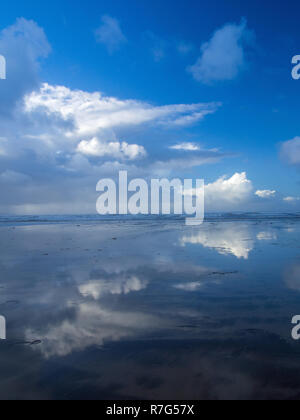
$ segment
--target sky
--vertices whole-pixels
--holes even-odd
[[[130,176],[148,179],[160,177],[205,179],[207,211],[300,211],[300,138],[299,115],[300,81],[292,78],[292,58],[300,53],[300,36],[298,20],[300,6],[298,1],[262,1],[180,0],[117,0],[103,1],[54,0],[50,2],[12,0],[1,5],[0,26],[0,53],[6,60],[6,80],[0,80],[0,164],[0,214],[43,214],[94,213],[97,198],[96,185],[100,178],[115,178],[120,170],[128,170]]]

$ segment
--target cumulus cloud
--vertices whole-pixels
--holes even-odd
[[[295,137],[294,139],[284,142],[281,146],[281,156],[284,161],[291,165],[298,166],[300,165],[300,137]]]
[[[246,47],[252,44],[254,37],[253,32],[248,29],[246,20],[242,20],[240,24],[230,23],[215,32],[210,40],[201,46],[201,55],[195,64],[188,69],[193,75],[196,80],[203,83],[210,83],[220,81],[232,80],[236,78],[240,72],[245,68],[246,62]]]
[[[127,42],[126,38],[122,31],[120,24],[118,20],[108,15],[104,15],[101,19],[101,24],[99,28],[95,32],[96,39],[98,43],[105,45],[108,50],[111,54],[120,48],[121,45]]]
[[[132,144],[119,140],[115,131],[123,127],[130,127],[149,124],[159,126],[172,127],[182,123],[182,118],[191,117],[195,119],[201,119],[206,115],[217,110],[218,104],[211,103],[207,104],[187,104],[171,105],[156,107],[146,103],[133,100],[122,100],[112,97],[107,97],[98,92],[92,93],[72,90],[63,86],[52,86],[44,83],[39,90],[33,92],[25,97],[24,110],[26,115],[33,118],[38,116],[43,123],[39,133],[35,121],[34,133],[26,133],[27,142],[35,143],[40,142],[45,146],[60,153],[55,158],[62,160],[64,156],[76,153],[88,157],[100,158],[109,157],[120,160],[136,160],[146,156],[146,151],[144,145]],[[201,154],[200,164],[208,158],[220,158],[220,154],[215,151],[205,152]],[[172,159],[167,166],[172,166]],[[161,165],[158,161],[156,166]]]
[[[123,129],[128,134],[130,127],[144,126],[143,131],[151,130],[155,127],[177,127],[178,121],[183,117],[197,115],[200,120],[206,114],[217,110],[218,104],[188,104],[170,105],[157,107],[143,102],[132,100],[122,100],[112,97],[107,97],[98,92],[92,93],[70,89],[64,86],[53,86],[43,83],[39,88],[25,95],[24,99],[16,108],[11,118],[2,121],[2,136],[0,140],[0,175],[9,170],[31,177],[31,185],[25,188],[22,183],[11,192],[7,189],[5,198],[0,206],[2,212],[32,213],[93,212],[95,200],[92,188],[100,177],[115,177],[119,170],[127,170],[136,176],[148,176],[166,171],[171,172],[218,161],[226,156],[216,151],[199,150],[194,156],[167,156],[159,162],[148,154],[145,146],[119,139],[119,132]],[[81,189],[80,197],[74,191]],[[148,161],[138,164],[144,157]]]
[[[113,142],[105,143],[98,139],[95,136],[92,140],[88,141],[81,141],[78,146],[77,149],[78,152],[88,156],[102,157],[106,156],[110,156],[119,159],[125,159],[134,160],[145,156],[146,152],[143,146],[141,146],[134,144],[129,145],[128,143],[124,142]]]
[[[216,180],[217,181],[205,185],[205,202],[206,210],[213,211],[237,211],[244,210],[245,208],[254,198],[252,181],[247,178],[246,171],[241,173],[236,173],[230,177],[224,175]],[[191,189],[193,190],[185,191],[185,195],[195,195],[195,188]]]
[[[247,174],[244,172],[235,174],[229,178],[225,176],[221,177],[216,181],[210,184],[206,185],[205,192],[205,196],[207,204],[214,207],[225,208],[229,205],[238,205],[248,200],[251,196],[253,189],[252,182],[247,179]]]
[[[0,205],[0,211],[7,213],[89,213],[95,211],[95,186],[100,177],[116,177],[119,170],[128,170],[131,176],[141,177],[158,176],[183,171],[189,168],[218,162],[227,155],[215,149],[205,150],[188,145],[166,151],[164,147],[164,156],[158,159],[147,144],[159,127],[166,131],[172,129],[181,130],[185,127],[201,121],[204,117],[217,111],[221,104],[216,102],[210,103],[175,104],[159,106],[133,99],[126,100],[104,95],[100,92],[89,92],[71,89],[66,86],[56,86],[39,82],[39,71],[41,60],[51,52],[51,47],[42,28],[32,21],[21,19],[0,33],[0,51],[7,57],[9,78],[0,85],[0,92],[2,99],[0,106],[1,135],[0,140],[0,183],[4,192]],[[137,131],[141,136],[137,139]]]
[[[260,190],[256,191],[255,195],[261,198],[272,198],[276,195],[276,191],[274,190]]]

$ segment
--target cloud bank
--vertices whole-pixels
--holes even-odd
[[[208,116],[214,114],[222,104],[218,102],[157,105],[133,99],[122,99],[106,95],[100,91],[92,92],[42,82],[39,78],[39,67],[52,50],[43,29],[34,22],[21,18],[0,33],[0,49],[7,57],[9,79],[0,85],[1,104],[0,109],[1,136],[0,141],[0,187],[3,192],[0,207],[2,213],[34,214],[69,213],[90,213],[95,211],[96,194],[95,187],[100,178],[117,176],[119,170],[127,170],[131,176],[144,178],[168,176],[180,176],[192,168],[197,176],[196,168],[208,164],[214,164],[231,155],[214,148],[205,148],[196,143],[185,141],[160,145],[160,151],[152,147],[154,137],[158,131],[184,133],[183,129],[199,123]],[[244,59],[244,46],[251,37],[245,21],[238,25],[227,25],[215,33],[210,42],[203,46],[200,61],[200,80],[207,81],[208,72],[213,80],[220,80],[219,61],[214,63],[212,57],[220,52],[224,45],[231,50],[231,57],[227,59],[225,70],[226,78],[233,76],[241,69],[241,63]],[[244,171],[229,176],[224,176],[206,186],[206,201],[208,210],[239,210],[247,207],[247,203],[255,198],[252,184]],[[98,40],[113,52],[126,40],[117,21],[106,15],[97,33]],[[296,138],[282,146],[283,154],[294,164],[298,164],[297,156],[300,139]],[[273,194],[271,190],[259,190],[255,196],[264,199]]]
[[[171,104],[158,106],[133,99],[121,99],[105,95],[101,92],[87,92],[41,82],[39,78],[40,63],[51,53],[51,47],[43,30],[34,22],[22,18],[0,33],[0,51],[7,57],[9,78],[0,85],[1,104],[0,109],[1,136],[0,141],[0,186],[3,193],[0,208],[1,213],[45,214],[58,213],[89,213],[95,211],[95,187],[100,177],[115,177],[120,169],[127,170],[133,175],[148,177],[154,174],[167,173],[201,165],[216,162],[226,156],[220,152],[209,150],[197,150],[192,159],[188,153],[181,157],[175,149],[161,158],[153,156],[150,140],[154,130],[182,129],[200,122],[208,115],[217,112],[220,103]],[[111,52],[125,40],[119,31],[118,23],[112,18],[104,17],[98,35],[100,42],[106,43]],[[140,138],[133,142],[127,139],[139,127]],[[162,150],[167,151],[166,147],[162,145]]]

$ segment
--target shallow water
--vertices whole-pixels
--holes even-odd
[[[274,399],[298,399],[300,395],[300,343],[291,339],[292,316],[300,314],[300,219],[287,217],[241,217],[237,220],[213,218],[198,228],[187,228],[181,220],[96,221],[92,219],[71,221],[0,220],[0,313],[7,319],[7,341],[0,341],[0,399]]]

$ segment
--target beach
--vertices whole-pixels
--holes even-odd
[[[7,340],[0,340],[0,399],[42,399],[157,400],[298,399],[300,394],[300,342],[292,339],[292,318],[300,313],[300,249],[299,244],[300,218],[292,215],[228,215],[207,217],[202,227],[187,227],[181,219],[100,219],[90,217],[64,218],[0,218],[1,277],[0,282],[0,315],[5,317],[7,325]]]

